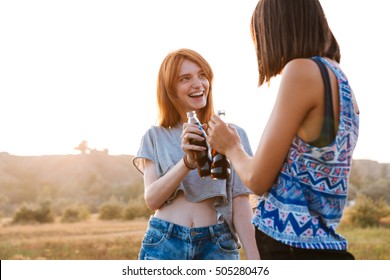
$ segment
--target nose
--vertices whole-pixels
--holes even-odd
[[[201,87],[202,87],[202,82],[198,79],[193,79],[192,87],[196,88]]]

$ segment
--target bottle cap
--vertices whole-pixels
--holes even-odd
[[[218,110],[217,113],[218,116],[224,115],[225,117],[226,112],[225,114],[225,110]]]

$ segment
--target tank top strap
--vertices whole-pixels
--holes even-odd
[[[311,145],[319,147],[325,146],[330,144],[335,139],[336,135],[334,124],[334,115],[332,95],[332,90],[329,75],[327,68],[319,57],[313,57],[312,60],[319,66],[324,84],[324,90],[325,88],[324,96],[325,106],[324,121],[321,132],[320,136],[316,140],[309,143]]]

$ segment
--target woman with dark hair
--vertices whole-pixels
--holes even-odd
[[[144,174],[145,196],[146,205],[156,211],[149,221],[149,225],[144,237],[138,259],[239,259],[239,247],[241,242],[248,259],[259,259],[254,234],[254,228],[251,222],[252,210],[249,203],[248,196],[251,192],[246,188],[234,171],[234,166],[231,166],[231,173],[228,179],[213,180],[209,176],[201,179],[195,169],[197,168],[195,153],[204,151],[204,147],[190,144],[191,140],[204,141],[199,125],[187,123],[187,112],[195,111],[201,123],[207,123],[214,113],[212,91],[213,72],[206,60],[195,51],[188,49],[179,49],[168,54],[163,61],[159,70],[157,86],[157,99],[159,111],[158,125],[150,128],[143,137],[139,151],[133,161],[135,167]],[[248,139],[244,130],[235,125],[247,153],[252,154]]]
[[[347,251],[347,240],[336,231],[346,205],[348,185],[353,152],[358,138],[359,120],[358,107],[348,80],[340,68],[340,52],[338,44],[329,27],[324,12],[318,0],[260,0],[252,15],[251,32],[257,55],[259,77],[258,86],[270,82],[271,78],[281,74],[282,78],[274,107],[254,156],[246,152],[235,129],[227,125],[214,115],[208,124],[208,142],[213,148],[227,156],[235,167],[237,173],[246,186],[259,196],[258,206],[252,221],[256,228],[256,239],[261,259],[354,259],[353,255]]]

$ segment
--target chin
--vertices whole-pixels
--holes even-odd
[[[195,110],[200,110],[206,107],[206,102],[205,104],[194,106],[194,110],[197,111]]]

